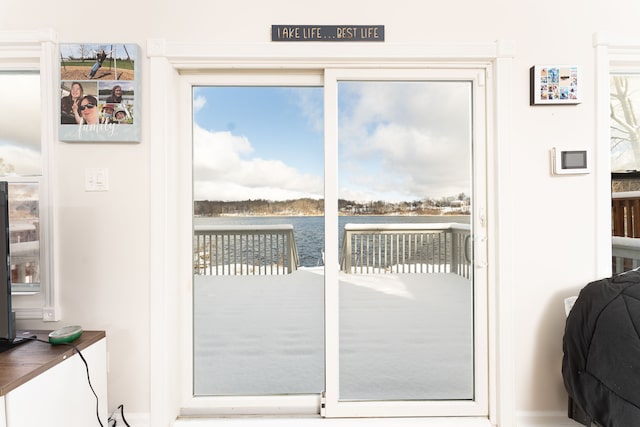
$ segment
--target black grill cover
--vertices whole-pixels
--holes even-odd
[[[613,277],[592,282],[583,288],[567,318],[563,342],[563,356],[562,371],[565,387],[570,397],[593,421],[604,427],[629,427],[640,426],[640,271],[630,271]]]

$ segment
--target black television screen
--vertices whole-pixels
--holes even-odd
[[[10,241],[9,220],[9,204],[8,183],[0,180],[0,340],[13,342],[16,337],[15,316],[12,310],[11,283]]]

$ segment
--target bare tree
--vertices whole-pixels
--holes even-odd
[[[640,128],[632,100],[633,91],[630,85],[630,81],[628,76],[612,76],[612,82],[610,107],[611,129],[611,147],[612,153],[623,144],[628,144],[632,151],[633,158],[636,164],[640,164]]]
[[[83,63],[86,60],[84,59],[89,59],[89,55],[91,54],[91,50],[85,45],[84,44],[80,44],[79,48],[80,50],[80,57]]]
[[[13,165],[6,163],[4,159],[0,157],[0,176],[3,176],[14,172],[15,169]]]

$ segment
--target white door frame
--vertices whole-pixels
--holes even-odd
[[[183,290],[180,295],[182,329],[180,335],[183,350],[180,357],[184,362],[180,363],[181,414],[193,416],[212,415],[291,414],[308,416],[318,413],[320,405],[320,395],[262,396],[193,396],[193,337],[191,332],[193,328],[193,293],[192,280],[187,288]],[[261,71],[249,71],[237,72],[222,70],[213,74],[187,73],[179,78],[180,91],[178,102],[184,114],[185,123],[193,122],[192,102],[192,88],[196,86],[297,86],[323,86],[323,74],[316,70],[281,71],[274,73],[265,73]],[[188,141],[181,148],[185,158],[192,159],[192,145],[193,137],[191,128],[183,128],[181,134],[181,140]],[[189,203],[193,203],[192,191],[183,191],[189,195]],[[189,179],[193,178],[189,169]],[[193,278],[191,269],[189,279]],[[192,185],[190,180],[188,190]]]
[[[184,294],[190,292],[191,206],[190,194],[191,176],[186,168],[191,162],[183,148],[191,142],[186,139],[184,104],[180,106],[180,74],[203,70],[239,70],[243,69],[292,70],[369,67],[422,68],[436,67],[443,63],[456,63],[463,67],[490,63],[493,71],[486,77],[492,81],[491,106],[488,110],[487,149],[487,177],[488,185],[486,221],[488,230],[487,241],[489,353],[489,420],[492,425],[512,425],[514,414],[513,318],[512,305],[514,277],[508,240],[515,225],[512,218],[498,218],[500,212],[510,212],[507,197],[500,197],[501,183],[507,181],[510,173],[509,158],[510,110],[513,46],[508,42],[416,44],[319,44],[312,49],[302,44],[254,44],[180,43],[154,39],[148,41],[151,126],[149,130],[151,187],[150,202],[150,253],[151,259],[150,276],[152,287],[150,294],[150,401],[151,425],[166,426],[178,417],[185,402],[180,385],[182,372],[175,368],[191,362],[185,358],[184,335],[188,335],[188,323],[180,309],[184,306]]]

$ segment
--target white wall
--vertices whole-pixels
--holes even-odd
[[[154,37],[174,41],[269,42],[271,24],[385,24],[387,42],[479,41],[510,40],[515,43],[511,154],[514,176],[499,186],[510,199],[500,217],[517,219],[518,228],[510,239],[518,280],[512,284],[516,295],[516,411],[523,412],[565,411],[566,403],[560,371],[564,314],[562,300],[596,277],[595,174],[557,178],[549,175],[548,151],[552,146],[596,148],[593,33],[604,31],[635,31],[634,37],[640,38],[640,2],[633,0],[543,2],[494,0],[433,3],[420,0],[368,0],[307,2],[287,0],[184,1],[142,1],[110,4],[38,0],[30,1],[4,0],[0,10],[0,30],[54,29],[61,43],[88,42],[134,42],[142,47],[142,103],[148,102],[151,91],[147,77],[146,41]],[[60,253],[62,324],[80,323],[87,329],[106,329],[110,356],[109,409],[123,402],[127,411],[141,413],[149,412],[149,298],[154,286],[149,279],[149,145],[149,130],[155,124],[144,103],[141,144],[113,144],[55,143]],[[529,107],[529,66],[540,63],[567,63],[583,65],[583,103],[577,106]],[[84,170],[91,167],[109,168],[110,192],[84,193]],[[56,328],[50,324],[25,321],[24,327]]]

